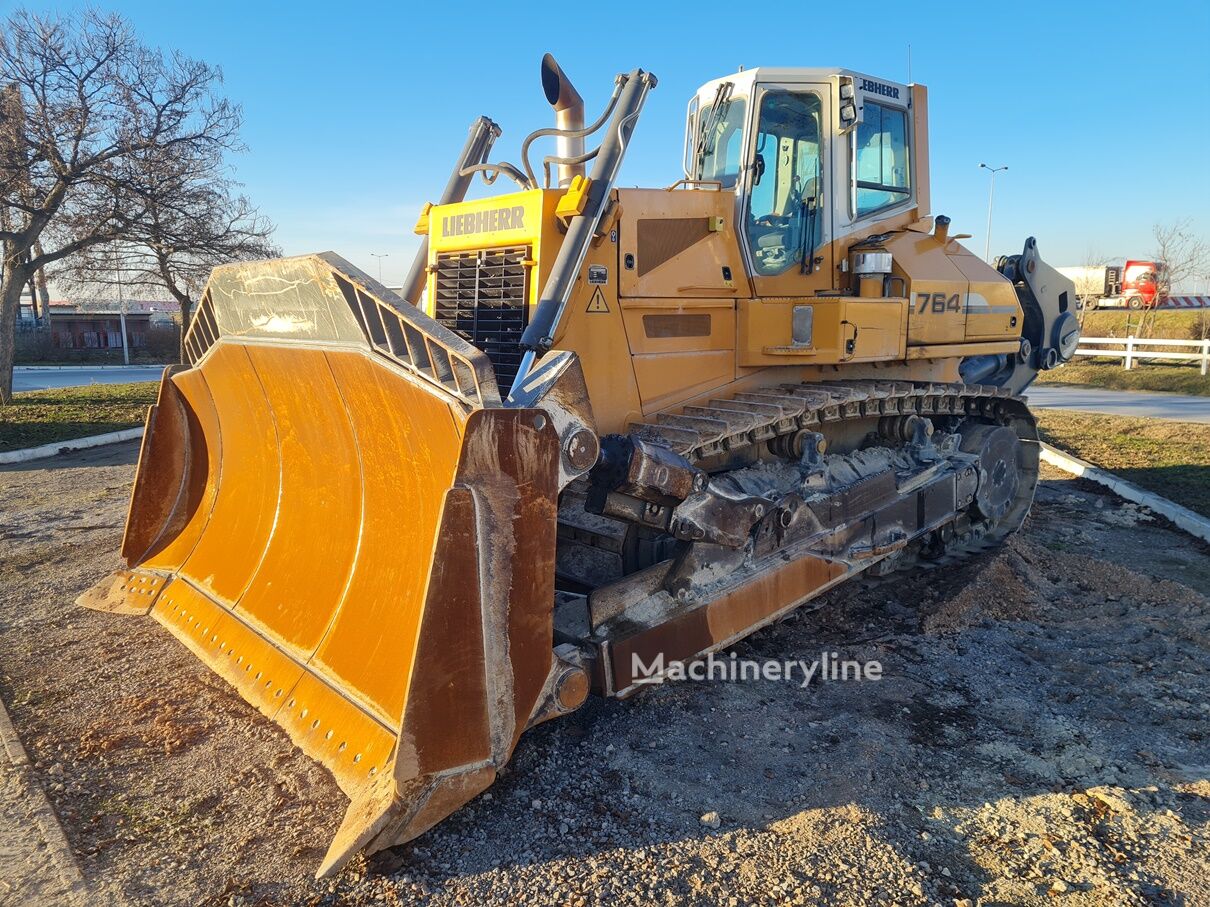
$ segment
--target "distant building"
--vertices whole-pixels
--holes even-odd
[[[121,349],[121,310],[124,306],[129,349],[145,348],[148,331],[156,329],[175,330],[179,316],[179,309],[175,302],[159,300],[124,300],[121,304],[116,300],[81,297],[53,299],[49,302],[49,326],[39,320],[28,290],[21,297],[17,315],[17,331],[23,333],[49,329],[53,347],[64,350],[92,350]]]
[[[19,302],[17,314],[17,331],[35,330],[38,326],[31,293],[27,286],[22,292]]]
[[[67,299],[51,301],[49,306],[51,331],[54,347],[65,350],[118,349],[122,347],[121,324],[121,308],[125,309],[126,330],[129,348],[136,351],[146,346],[148,331],[156,328],[173,329],[176,325],[174,315],[179,318],[179,309],[174,302],[139,300],[125,300],[119,305],[118,301],[112,300],[72,297]]]

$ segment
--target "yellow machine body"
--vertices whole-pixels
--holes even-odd
[[[928,207],[927,90],[922,86],[903,86],[912,137],[912,190],[907,202],[856,223],[815,250],[821,263],[808,275],[796,264],[775,276],[754,275],[745,254],[745,221],[750,215],[736,191],[717,182],[684,180],[667,189],[615,189],[607,218],[591,248],[553,345],[579,354],[601,433],[624,431],[628,424],[714,394],[734,383],[760,383],[763,369],[789,369],[806,380],[844,371],[845,376],[955,381],[963,357],[1017,353],[1023,315],[1013,284],[942,229],[936,229]],[[523,298],[535,308],[564,234],[556,209],[569,190],[537,189],[431,208],[428,216],[429,266],[425,311],[440,320],[437,301],[443,297],[444,262],[516,248],[525,262]],[[893,258],[892,280],[862,282],[849,271],[850,249],[866,246],[873,235],[885,235],[879,246]],[[795,313],[814,324],[809,344],[793,339]],[[839,81],[804,83],[803,91],[839,91]],[[834,191],[845,193],[845,174]]]
[[[336,871],[350,856],[412,839],[489,786],[527,727],[578,708],[590,691],[623,697],[638,687],[632,655],[685,661],[725,645],[844,579],[878,564],[1001,538],[1024,519],[1037,475],[1034,423],[1005,375],[1049,352],[1053,308],[1067,298],[1028,245],[1014,280],[970,254],[929,209],[926,91],[837,70],[753,70],[705,85],[689,106],[686,178],[667,189],[614,189],[617,165],[652,78],[638,70],[619,80],[594,176],[575,173],[577,154],[555,157],[564,186],[542,188],[513,165],[488,165],[481,147],[454,172],[505,171],[527,185],[519,191],[427,207],[416,229],[425,237],[424,300],[404,300],[332,253],[224,266],[215,270],[187,332],[188,362],[166,370],[144,437],[122,549],[127,566],[82,595],[81,604],[118,613],[150,614],[332,774],[353,802],[319,872]],[[557,111],[574,110],[558,71],[543,67]],[[550,335],[523,341],[545,323]]]

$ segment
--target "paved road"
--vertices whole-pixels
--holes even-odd
[[[1040,408],[1058,408],[1126,416],[1144,416],[1182,421],[1210,422],[1210,397],[1189,396],[1163,393],[1123,391],[1053,384],[1036,384],[1026,391],[1032,406]],[[164,366],[38,368],[19,367],[14,370],[14,391],[24,391],[77,386],[99,383],[120,383],[158,380]]]
[[[1035,384],[1026,391],[1031,408],[1057,408],[1119,416],[1148,417],[1190,422],[1210,422],[1210,397],[1192,396],[1165,393],[1112,390],[1088,387],[1048,384]]]
[[[79,386],[102,383],[122,383],[158,380],[165,366],[155,365],[151,366],[107,367],[69,366],[58,368],[36,367],[18,367],[14,369],[14,391],[26,391]]]

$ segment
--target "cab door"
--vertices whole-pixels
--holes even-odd
[[[834,289],[834,255],[832,247],[831,192],[834,181],[829,165],[830,86],[823,84],[763,84],[757,86],[742,189],[737,198],[737,223],[757,298],[814,296],[818,291]]]

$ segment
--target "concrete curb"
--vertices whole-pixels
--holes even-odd
[[[98,435],[90,436],[52,443],[36,447],[0,453],[0,465],[24,462],[56,456],[58,454],[141,438],[145,428],[139,427]]]
[[[1165,498],[1143,489],[1121,478],[1043,442],[1041,446],[1041,459],[1045,462],[1076,476],[1090,480],[1104,486],[1125,500],[1139,504],[1166,518],[1185,532],[1210,543],[1210,520]]]
[[[50,858],[73,904],[88,904],[88,888],[82,872],[50,802],[35,775],[27,754],[17,734],[2,700],[0,700],[0,742],[6,755],[26,792],[30,808]]]

